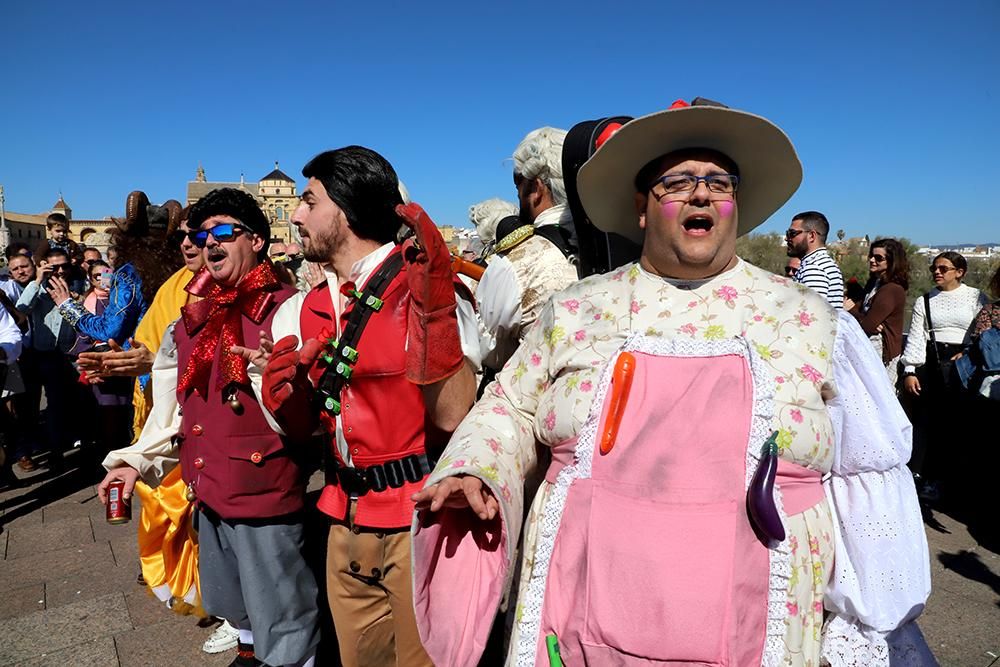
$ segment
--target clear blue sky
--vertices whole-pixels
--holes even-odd
[[[31,213],[49,210],[61,190],[78,219],[122,214],[126,193],[143,188],[154,201],[182,198],[200,160],[210,180],[258,180],[277,161],[302,186],[301,165],[321,150],[358,142],[380,151],[392,162],[413,195],[442,224],[466,224],[468,205],[491,196],[514,199],[508,156],[525,133],[544,124],[567,128],[579,121],[609,115],[642,115],[699,95],[766,116],[787,130],[804,162],[805,180],[797,195],[761,229],[783,231],[792,212],[818,208],[849,235],[895,235],[932,243],[1000,241],[1000,216],[996,199],[1000,159],[1000,4],[996,0],[830,3],[558,2],[446,3],[331,2],[9,3],[0,11],[0,182],[6,189],[8,210]]]

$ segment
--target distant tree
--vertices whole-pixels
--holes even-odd
[[[968,259],[968,269],[963,281],[966,284],[981,290],[986,290],[992,276],[1000,265],[1000,256],[984,259]]]
[[[839,229],[836,233],[837,239],[842,242],[845,238],[846,234],[844,229]]]
[[[737,239],[737,252],[738,256],[753,265],[776,274],[784,275],[784,267],[787,260],[787,255],[782,236],[777,233],[768,233],[766,234],[749,234]]]

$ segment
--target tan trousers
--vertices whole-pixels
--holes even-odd
[[[344,667],[431,667],[432,663],[422,647],[416,625],[412,598],[410,540],[410,530],[384,533],[337,523],[332,523],[329,532],[327,558],[327,595],[340,648],[341,661]],[[355,513],[352,505],[350,517]]]

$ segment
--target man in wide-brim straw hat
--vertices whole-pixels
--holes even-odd
[[[565,664],[819,665],[821,656],[835,665],[888,665],[888,639],[914,647],[923,644],[913,620],[930,594],[928,553],[914,487],[905,465],[910,453],[910,428],[865,335],[849,316],[839,315],[811,290],[748,264],[735,255],[736,237],[758,226],[788,200],[801,182],[802,168],[787,135],[765,118],[699,99],[626,123],[579,171],[580,199],[595,226],[642,243],[641,259],[608,274],[588,278],[551,297],[524,343],[456,432],[418,499],[414,544],[415,603],[424,645],[436,664],[474,665],[515,564],[528,479],[545,472],[524,523],[523,546],[508,664],[548,664],[559,651]]]

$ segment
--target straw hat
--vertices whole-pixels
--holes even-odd
[[[635,177],[644,166],[653,160],[679,150],[698,148],[715,150],[731,158],[739,168],[740,182],[736,197],[739,218],[738,235],[744,235],[761,224],[790,198],[802,181],[802,167],[791,141],[784,132],[771,122],[759,116],[729,108],[712,101],[697,98],[689,105],[682,101],[675,102],[670,109],[635,119],[627,123],[602,145],[580,170],[578,177],[579,195],[588,217],[601,231],[617,233],[641,245],[644,234],[639,225],[634,199],[636,192]]]

